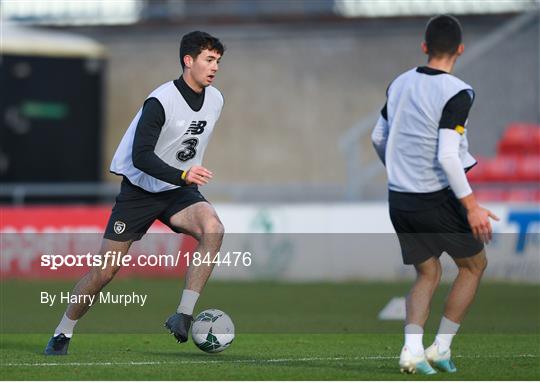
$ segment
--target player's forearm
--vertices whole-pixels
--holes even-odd
[[[373,141],[373,145],[376,152],[383,165],[385,165],[385,156],[386,146],[386,142],[385,142],[382,144],[377,144],[374,142]]]
[[[457,198],[461,199],[473,193],[466,177],[459,155],[460,135],[453,130],[445,129],[441,129],[439,132],[439,139],[438,160],[447,177],[449,184]]]
[[[380,116],[378,121],[372,132],[371,138],[373,146],[376,152],[383,164],[385,164],[385,158],[386,146],[388,135],[388,128],[386,120],[381,116]]]
[[[179,186],[186,186],[186,181],[182,178],[183,170],[175,168],[167,164],[163,161],[152,151],[143,151],[135,152],[135,150],[132,156],[133,163],[136,168],[153,177],[168,183]]]
[[[457,198],[460,199],[472,194],[472,190],[469,184],[464,171],[461,164],[459,157],[448,157],[444,158],[440,158],[439,161],[442,167],[446,174],[449,184]]]

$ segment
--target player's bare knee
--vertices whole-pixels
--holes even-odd
[[[481,252],[474,256],[460,261],[457,265],[460,272],[465,272],[469,273],[475,277],[480,278],[483,274],[486,268],[488,263],[486,255],[483,249]]]
[[[425,277],[434,285],[438,285],[440,283],[442,275],[440,268],[435,268],[435,269],[427,273],[426,273]]]
[[[475,264],[471,271],[474,275],[480,278],[483,274],[487,267],[487,258],[484,257],[483,259],[475,263]]]
[[[208,219],[207,219],[203,226],[203,230],[202,231],[204,235],[211,235],[219,238],[223,237],[225,231],[224,227],[219,218],[215,215]]]
[[[442,274],[442,270],[439,260],[431,259],[421,264],[415,266],[417,273],[417,278],[429,282],[434,285],[438,285],[440,282]]]
[[[477,266],[478,271],[480,274],[481,275],[486,270],[488,263],[487,257],[486,257],[484,252],[483,251],[483,255],[480,259]]]
[[[440,282],[441,278],[441,272],[436,268],[432,268],[434,269],[425,269],[417,270],[417,278],[431,283],[432,284],[436,285]]]

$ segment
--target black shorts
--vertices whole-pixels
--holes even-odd
[[[156,193],[152,193],[132,184],[124,177],[121,186],[121,190],[116,198],[116,202],[111,213],[104,236],[107,239],[123,242],[131,240],[140,240],[155,220],[159,220],[176,232],[179,232],[178,228],[171,226],[170,219],[173,215],[189,206],[198,202],[207,202],[198,189],[196,185],[183,187],[167,191]]]
[[[444,251],[454,258],[464,258],[473,256],[479,253],[484,247],[483,243],[474,238],[467,217],[465,209],[452,193],[444,198],[443,202],[425,209],[413,211],[395,208],[390,204],[390,217],[399,239],[404,264],[419,264],[432,257],[440,257]]]

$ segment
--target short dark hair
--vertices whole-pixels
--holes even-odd
[[[462,29],[460,23],[454,16],[448,15],[439,15],[429,19],[425,32],[425,42],[427,46],[429,57],[434,57],[446,55],[454,55],[462,41]]]
[[[202,51],[206,49],[217,52],[221,55],[223,55],[225,48],[218,38],[212,36],[206,32],[198,31],[193,31],[183,36],[180,45],[179,52],[180,62],[183,70],[185,65],[182,58],[188,55],[195,59]]]

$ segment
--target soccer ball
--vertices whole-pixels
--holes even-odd
[[[235,333],[234,325],[230,317],[222,311],[217,309],[209,309],[200,313],[196,318],[192,327],[192,338],[197,347],[203,351],[210,353],[218,353],[228,348],[234,339]]]

